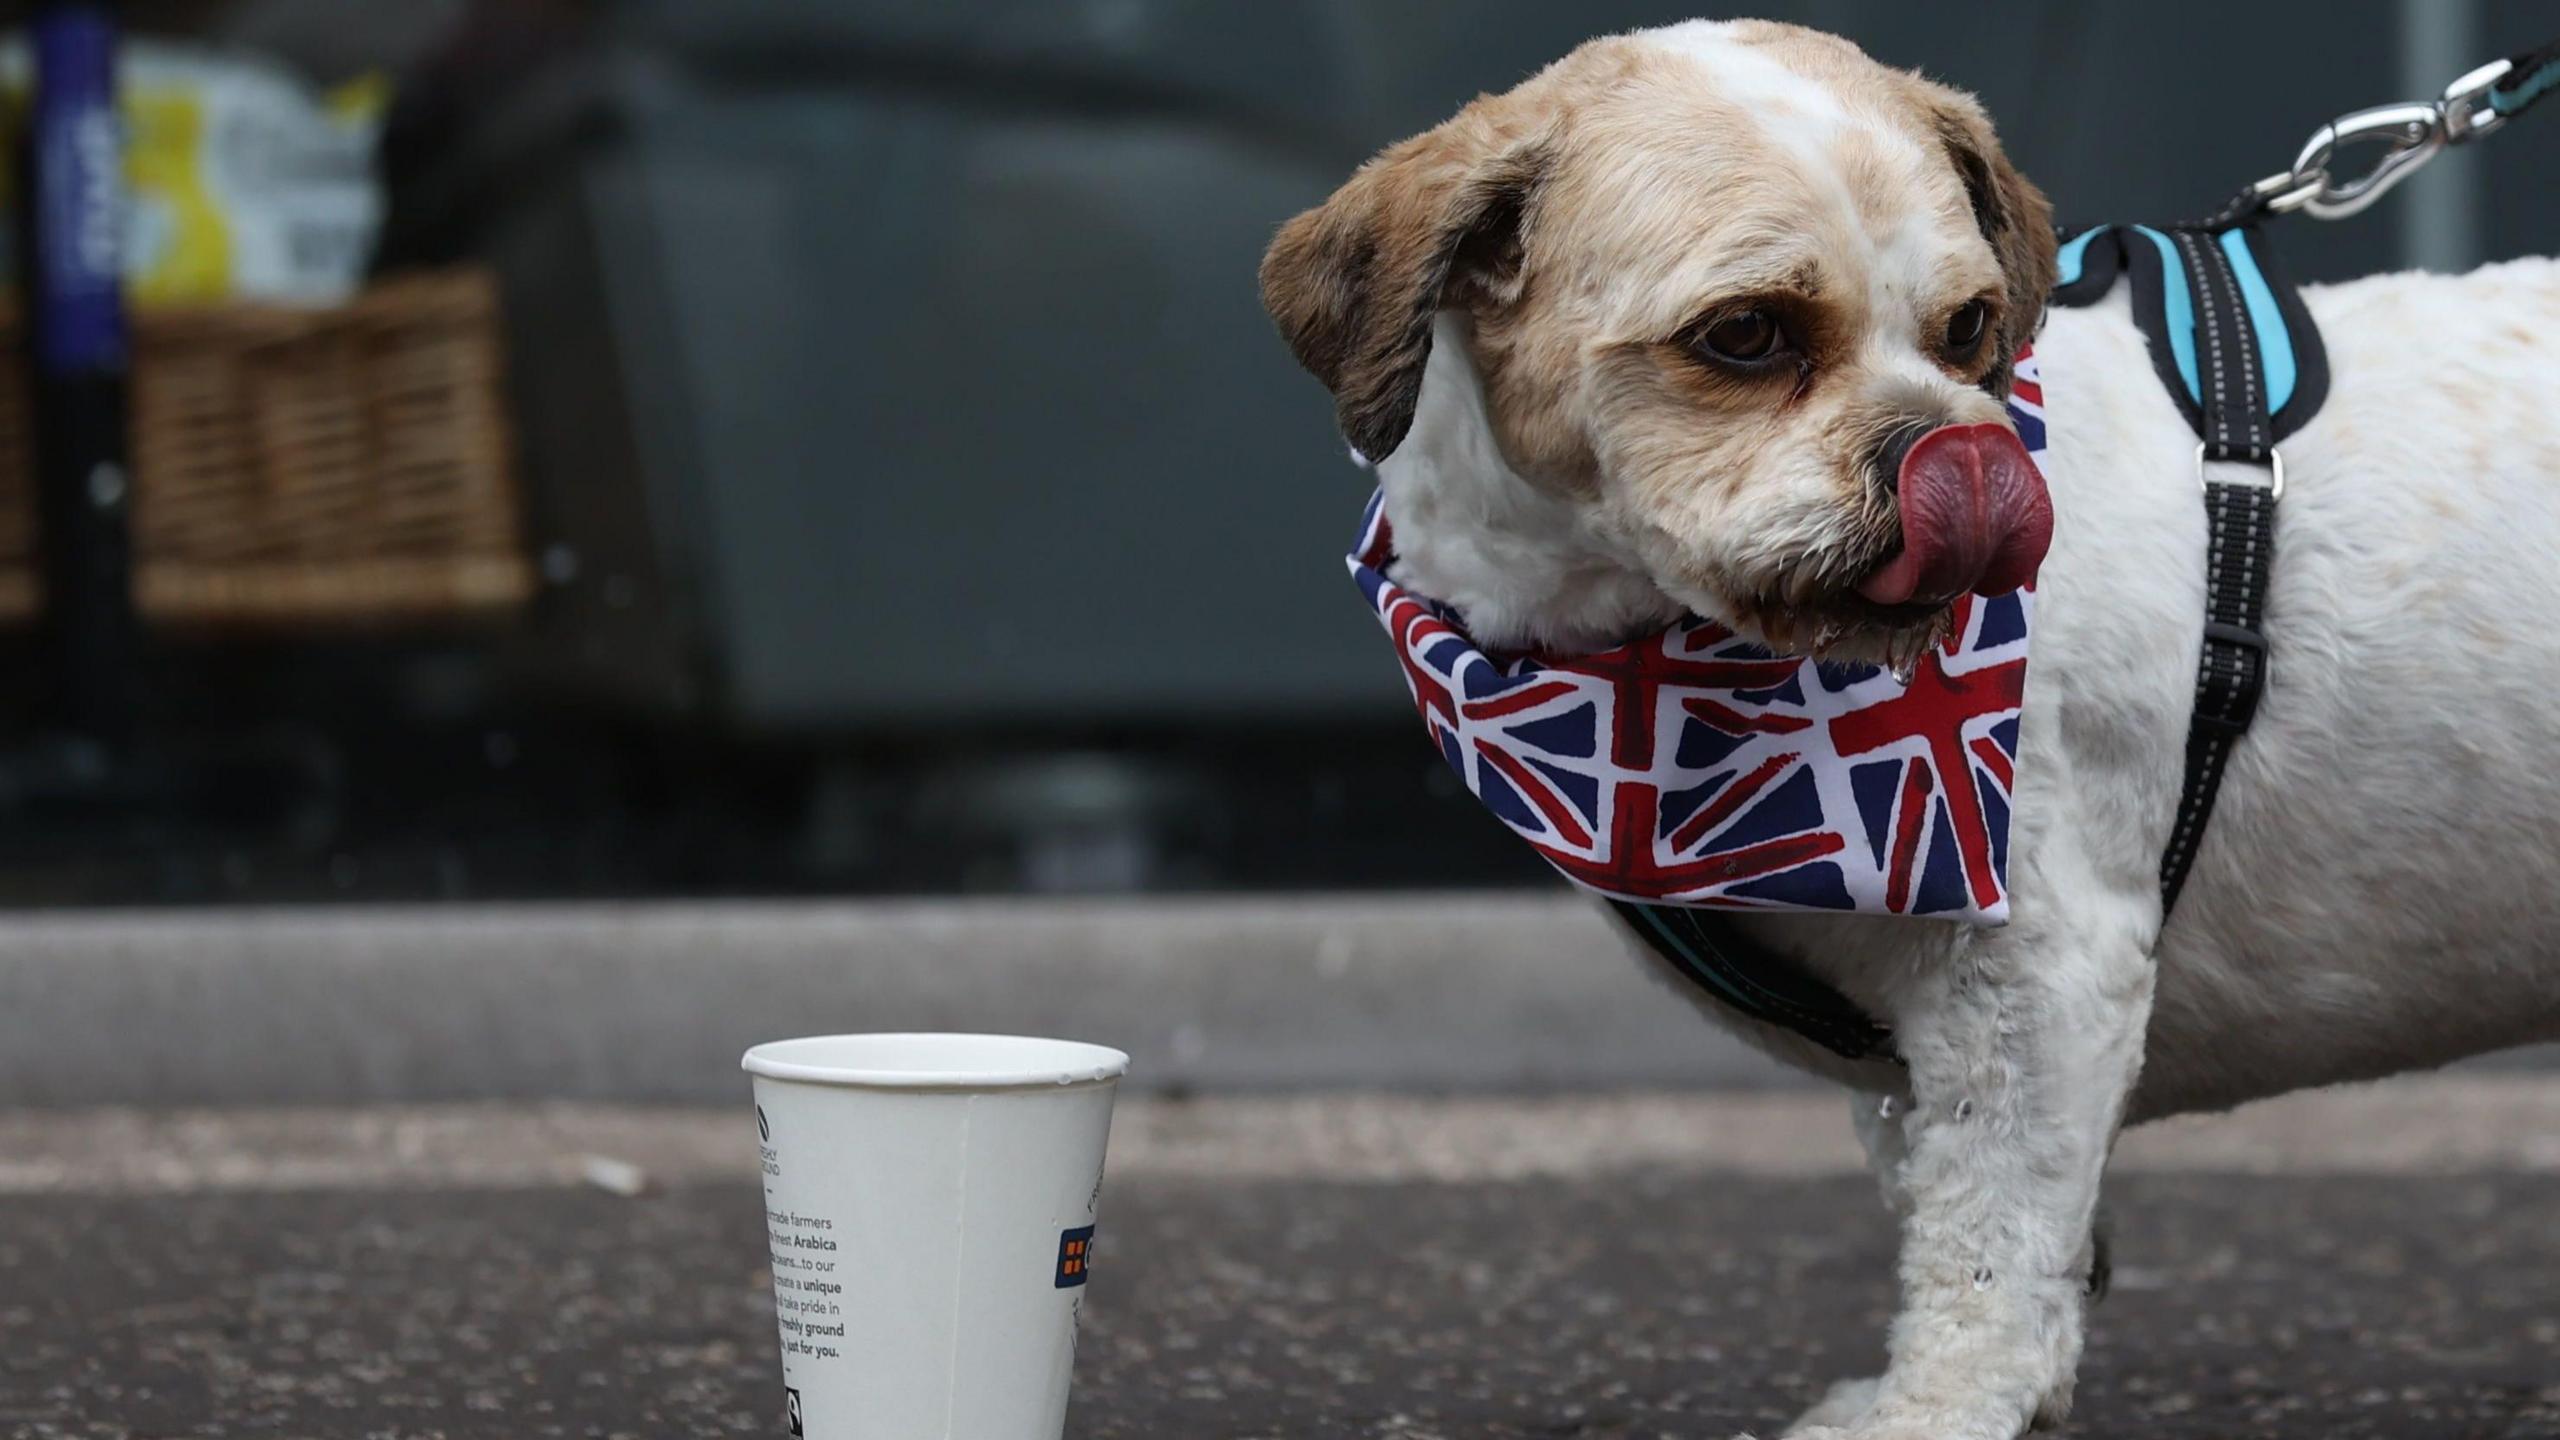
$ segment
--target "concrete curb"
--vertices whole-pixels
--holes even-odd
[[[970,1029],[1058,1034],[1117,1044],[1139,1058],[1132,1086],[1144,1090],[1358,1087],[1540,1090],[1599,1087],[1792,1085],[1795,1078],[1729,1039],[1630,961],[1594,909],[1562,896],[1433,896],[696,904],[113,913],[18,917],[0,935],[0,1106],[239,1105],[536,1098],[644,1103],[726,1103],[745,1091],[735,1060],[748,1043],[777,1036],[859,1029]]]
[[[488,1189],[595,1186],[627,1195],[658,1187],[747,1182],[756,1174],[756,1126],[742,1101],[714,1108],[537,1104],[235,1109],[0,1111],[0,1195]],[[1649,1170],[1770,1177],[1814,1177],[1864,1173],[1842,1097],[1809,1092],[1637,1094],[1547,1097],[1422,1097],[1368,1093],[1186,1100],[1132,1097],[1118,1108],[1108,1171],[1117,1180],[1498,1183],[1544,1178],[1582,1179]],[[2221,1116],[2183,1117],[2129,1133],[2111,1164],[2111,1172],[2365,1176],[2560,1173],[2560,1079],[2546,1076],[2432,1076],[2285,1096]]]
[[[745,1092],[735,1061],[751,1042],[785,1035],[880,1029],[990,1030],[1065,1035],[1119,1045],[1138,1059],[1130,1087],[1139,1093],[1352,1089],[1544,1092],[1655,1087],[1794,1088],[1811,1082],[1750,1052],[1632,961],[1598,911],[1569,895],[1425,895],[1310,897],[482,906],[57,914],[16,917],[0,930],[0,1107],[211,1106],[541,1099],[637,1104],[729,1104]],[[2495,1058],[2486,1069],[2551,1068],[2560,1047]]]

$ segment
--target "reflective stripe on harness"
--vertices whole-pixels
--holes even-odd
[[[2245,221],[2162,227],[2106,226],[2068,239],[2057,304],[2091,305],[2129,277],[2134,313],[2162,382],[2198,437],[2198,475],[2207,531],[2206,593],[2196,689],[2178,808],[2160,865],[2164,912],[2174,909],[2201,845],[2231,753],[2250,727],[2267,686],[2271,659],[2264,618],[2284,475],[2277,443],[2307,423],[2327,397],[2328,370],[2320,334],[2256,225]]]

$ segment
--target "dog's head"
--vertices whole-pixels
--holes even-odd
[[[2009,589],[2031,577],[2051,528],[2042,485],[2008,427],[2002,398],[2055,274],[2049,205],[2008,163],[1980,106],[1965,94],[1874,62],[1847,41],[1786,25],[1703,22],[1592,42],[1507,94],[1482,97],[1438,128],[1389,148],[1278,235],[1261,269],[1265,302],[1301,362],[1332,390],[1345,436],[1373,460],[1393,453],[1412,425],[1438,315],[1463,315],[1494,441],[1520,477],[1576,505],[1674,601],[1780,646],[1885,654],[1928,634],[1957,594]]]

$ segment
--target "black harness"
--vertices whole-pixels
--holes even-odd
[[[2330,380],[2321,337],[2260,228],[2262,219],[2307,197],[2287,194],[2285,184],[2315,177],[2314,190],[2353,202],[2334,213],[2351,213],[2386,188],[2397,167],[2388,164],[2371,179],[2335,190],[2298,163],[2294,174],[2259,182],[2211,220],[2171,226],[2105,225],[2062,236],[2054,304],[2094,305],[2125,279],[2158,377],[2198,437],[2197,470],[2207,524],[2207,589],[2198,675],[2178,811],[2160,866],[2164,915],[2174,908],[2195,860],[2228,760],[2255,717],[2271,665],[2265,615],[2284,477],[2279,445],[2318,413]],[[1898,1061],[1891,1031],[1799,963],[1745,937],[1728,917],[1713,911],[1611,902],[1620,921],[1688,979],[1724,1005],[1848,1059]],[[2507,122],[2560,88],[2560,41],[2458,80],[2445,102],[2461,101],[2464,140]],[[2305,155],[2324,158],[2340,140],[2344,119]]]
[[[2179,807],[2161,869],[2164,909],[2174,907],[2196,854],[2232,749],[2249,728],[2268,680],[2269,650],[2263,627],[2283,474],[2278,443],[2305,425],[2327,396],[2325,348],[2298,294],[2251,215],[2180,226],[2103,226],[2072,234],[2062,241],[2055,304],[2094,305],[2129,277],[2135,322],[2144,333],[2158,376],[2198,436],[2198,470],[2207,522],[2207,588],[2201,655]],[[1848,1060],[1895,1059],[1891,1031],[1799,963],[1746,937],[1729,917],[1707,910],[1611,902],[1622,923],[1695,984],[1751,1019],[1789,1031]]]
[[[2195,858],[2231,751],[2251,725],[2267,682],[2270,661],[2263,620],[2275,552],[2275,517],[2284,489],[2279,442],[2299,430],[2323,404],[2329,387],[2325,348],[2295,288],[2253,217],[2172,227],[2110,226],[2083,232],[2063,242],[2056,304],[2093,305],[2129,276],[2135,321],[2145,336],[2158,376],[2198,437],[2197,468],[2207,522],[2206,608],[2196,692],[2178,811],[2160,866],[2164,911],[2174,908]]]

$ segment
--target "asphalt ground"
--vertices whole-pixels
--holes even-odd
[[[1874,1369],[1890,1298],[1890,1236],[1869,1182],[1853,1172],[1838,1102],[1781,1095],[1612,1097],[1524,1102],[1338,1097],[1129,1105],[1116,1141],[1069,1432],[1079,1437],[1631,1437],[1772,1434],[1831,1379]],[[468,1110],[0,1115],[0,1434],[15,1436],[678,1437],[782,1434],[771,1293],[748,1127],[727,1111]],[[2311,1097],[2134,1136],[2111,1186],[2119,1283],[2098,1312],[2072,1434],[2160,1437],[2543,1437],[2560,1435],[2560,1096],[2550,1081],[2471,1078]]]

